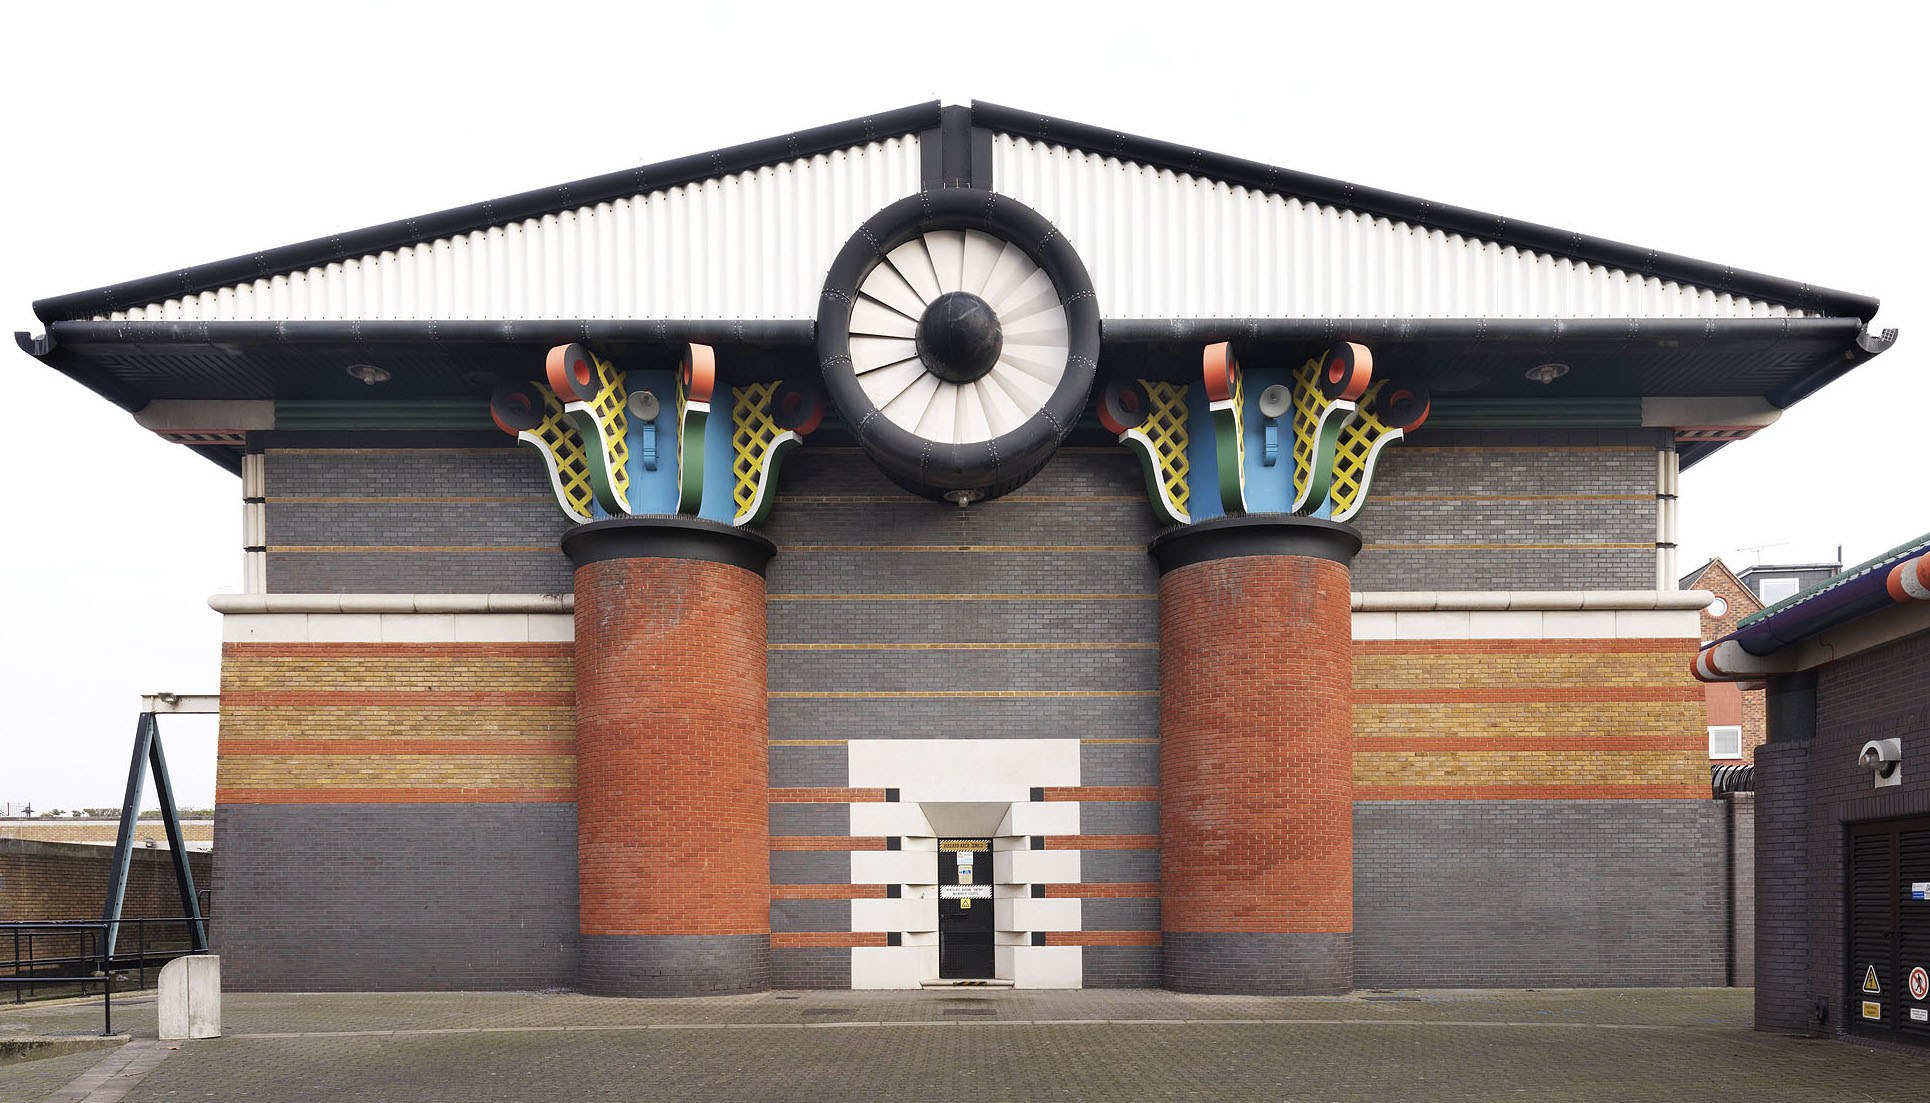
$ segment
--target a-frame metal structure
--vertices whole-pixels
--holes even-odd
[[[115,850],[101,918],[107,925],[104,950],[108,960],[114,956],[146,775],[152,771],[182,906],[194,952],[205,952],[208,948],[206,926],[200,907],[172,785],[161,743],[158,714],[218,714],[218,695],[182,695],[162,693],[142,697]]]

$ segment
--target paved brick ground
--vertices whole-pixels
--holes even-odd
[[[1158,992],[800,993],[666,1001],[608,1000],[569,994],[243,994],[226,998],[226,1038],[182,1045],[125,1097],[130,1102],[196,1100],[565,1101],[615,1099],[834,1100],[1194,1100],[1371,1101],[1494,1099],[1637,1101],[1729,1099],[1919,1103],[1930,1089],[1930,1058],[1752,1032],[1747,990],[1648,990],[1588,991],[1436,991],[1310,999],[1195,997]],[[0,1067],[0,1102],[43,1100],[90,1064],[85,1057]],[[98,1002],[0,1010],[0,1032],[98,1029]],[[138,1037],[153,1036],[152,998],[141,997],[116,1021]]]

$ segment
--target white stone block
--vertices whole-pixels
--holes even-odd
[[[455,614],[382,613],[382,642],[455,642]]]
[[[1542,632],[1542,612],[1533,610],[1511,610],[1507,611],[1481,611],[1470,613],[1470,639],[1540,639]]]
[[[455,615],[454,622],[455,639],[459,642],[528,642],[528,615],[519,613],[463,613]]]
[[[996,946],[995,951],[995,969],[999,976],[1011,979],[1016,988],[1041,989],[1075,989],[1083,987],[1082,964],[1082,948],[1077,946]]]
[[[1081,852],[1074,850],[1023,850],[994,852],[995,882],[1031,884],[1079,883],[1081,879]]]
[[[888,947],[855,947],[852,951],[852,988],[857,989],[918,989],[922,981],[938,976],[938,948],[935,944]]]
[[[1391,640],[1396,638],[1396,613],[1374,611],[1372,612],[1357,612],[1352,615],[1352,635],[1353,639],[1374,640]]]
[[[1620,610],[1613,613],[1616,636],[1620,638],[1677,638],[1700,639],[1700,614],[1695,611],[1649,610]]]
[[[1395,612],[1397,638],[1404,640],[1462,639],[1469,638],[1469,613],[1462,611],[1442,611],[1420,612]]]
[[[903,836],[926,837],[932,835],[932,830],[919,804],[899,802],[859,802],[850,804],[850,833],[854,836]]]
[[[1076,835],[1080,833],[1080,803],[1075,801],[1058,801],[1054,802],[1013,802],[997,832],[1000,836],[1033,836]]]
[[[1542,631],[1544,639],[1602,639],[1615,638],[1615,612],[1606,610],[1575,611],[1559,610],[1550,610],[1542,612]]]
[[[221,1036],[221,1004],[220,957],[212,955],[190,955],[175,959],[164,966],[158,980],[158,1033],[162,1040],[215,1038]]]
[[[898,788],[902,801],[973,802],[1028,800],[1031,787],[1079,785],[1079,740],[1071,738],[1057,739],[983,739],[959,740],[895,739],[852,740],[848,745],[850,786],[866,788]]]
[[[574,638],[574,616],[566,614],[528,614],[528,637],[531,642],[572,642]]]
[[[932,851],[855,851],[851,853],[852,884],[934,884],[937,879],[937,862]]]
[[[936,931],[938,927],[938,901],[935,896],[929,898],[869,899],[854,899],[851,903],[851,930],[856,931],[875,932]]]
[[[305,642],[308,638],[308,618],[304,613],[279,614],[231,614],[223,617],[223,642]]]
[[[1000,929],[1022,931],[1076,931],[1082,929],[1082,900],[1077,898],[1024,898],[994,899],[994,925]]]
[[[308,614],[308,639],[313,642],[371,642],[381,640],[381,619],[378,614],[362,613],[343,613],[339,614]]]

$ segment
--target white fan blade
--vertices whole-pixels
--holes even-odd
[[[964,232],[955,230],[939,230],[924,235],[928,253],[931,258],[937,281],[942,292],[958,291],[963,287],[964,246]]]
[[[927,374],[921,361],[913,360],[881,368],[858,378],[860,386],[872,404],[882,410],[888,404],[921,378]]]
[[[920,377],[881,409],[887,418],[901,427],[916,433],[918,424],[931,401],[932,396],[942,382],[938,377],[924,371]]]
[[[1062,351],[1069,347],[1068,330],[1064,310],[1055,303],[1052,309],[1038,312],[1027,317],[1016,319],[1000,318],[1005,343],[1058,349]]]
[[[855,373],[860,375],[876,369],[917,357],[916,342],[903,338],[854,335],[850,339],[851,356]]]
[[[877,265],[860,286],[860,292],[915,320],[922,317],[925,303],[917,293],[891,265],[882,263]]]
[[[1001,363],[1010,365],[1041,381],[1050,388],[1055,387],[1064,375],[1066,367],[1066,355],[1062,352],[1055,354],[1047,350],[1022,346],[1008,347],[1002,351],[1000,359]]]
[[[918,294],[927,305],[941,293],[931,259],[922,238],[914,238],[887,253],[887,260],[892,266]]]
[[[913,339],[916,335],[917,323],[912,319],[875,301],[861,296],[854,303],[851,319],[851,333],[856,334],[865,334]]]
[[[988,440],[993,436],[986,413],[983,407],[978,384],[976,382],[958,387],[956,427],[952,439],[957,443],[967,443]]]
[[[1038,268],[1023,251],[1007,241],[986,280],[981,296],[995,308],[999,299],[1018,286]]]
[[[956,429],[956,410],[960,386],[941,380],[920,418],[916,432],[925,439],[944,443],[953,443]]]
[[[1046,403],[1053,391],[1053,386],[1011,363],[1003,356],[986,377],[997,382],[1020,410],[1028,416]]]
[[[963,276],[960,289],[974,294],[983,295],[985,286],[1004,246],[1004,242],[978,231],[966,231],[964,237]]]
[[[1058,304],[1059,296],[1048,274],[1041,270],[1035,270],[1020,286],[1007,293],[999,300],[990,304],[999,316],[1002,324],[1008,319],[1015,320],[1021,319]]]
[[[1024,423],[1029,415],[1013,399],[1007,390],[987,377],[979,380],[974,384],[987,418],[993,436],[1000,436],[1017,428]]]

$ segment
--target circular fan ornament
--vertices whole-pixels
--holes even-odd
[[[949,189],[910,196],[873,215],[845,245],[829,271],[817,319],[817,348],[827,391],[863,449],[894,482],[922,496],[964,504],[1012,491],[1038,472],[1079,418],[1096,372],[1100,316],[1087,271],[1069,243],[1042,215],[1007,197],[976,189]]]

